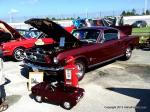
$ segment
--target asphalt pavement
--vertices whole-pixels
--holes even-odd
[[[69,111],[72,112],[150,112],[150,55],[150,50],[134,50],[131,59],[127,61],[118,60],[107,63],[93,68],[88,71],[82,81],[80,81],[80,87],[85,88],[85,94],[83,98],[78,104]],[[5,112],[68,112],[58,105],[56,105],[49,103],[38,103],[33,100],[30,96],[30,92],[27,88],[28,76],[27,70],[26,72],[22,66],[24,64],[21,62],[15,62],[8,59],[4,63],[4,69],[6,76],[7,80],[7,84],[5,85],[5,89],[7,96],[7,100],[9,104],[9,108]]]

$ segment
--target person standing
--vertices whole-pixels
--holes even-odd
[[[89,19],[87,19],[85,20],[86,24],[87,27],[91,27],[92,26]]]
[[[0,100],[2,103],[5,99],[6,95],[4,90],[5,78],[3,71],[3,63],[2,54],[2,50],[0,48]]]
[[[74,26],[77,28],[80,28],[81,26],[81,20],[79,19],[74,20],[72,21]]]
[[[8,107],[8,105],[9,104],[5,103],[6,95],[4,86],[5,84],[5,76],[3,72],[3,61],[2,57],[3,53],[2,54],[2,49],[0,49],[0,111],[3,111],[7,109]]]

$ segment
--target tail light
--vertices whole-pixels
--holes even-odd
[[[45,62],[47,63],[51,63],[51,61],[48,55],[46,55],[45,58]]]

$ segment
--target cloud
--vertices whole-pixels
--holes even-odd
[[[8,12],[12,14],[13,13],[18,13],[20,11],[16,9],[14,9],[13,8]]]

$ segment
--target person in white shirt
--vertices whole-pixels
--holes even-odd
[[[92,26],[89,20],[90,19],[87,19],[85,20],[86,24],[87,27],[91,27]]]

